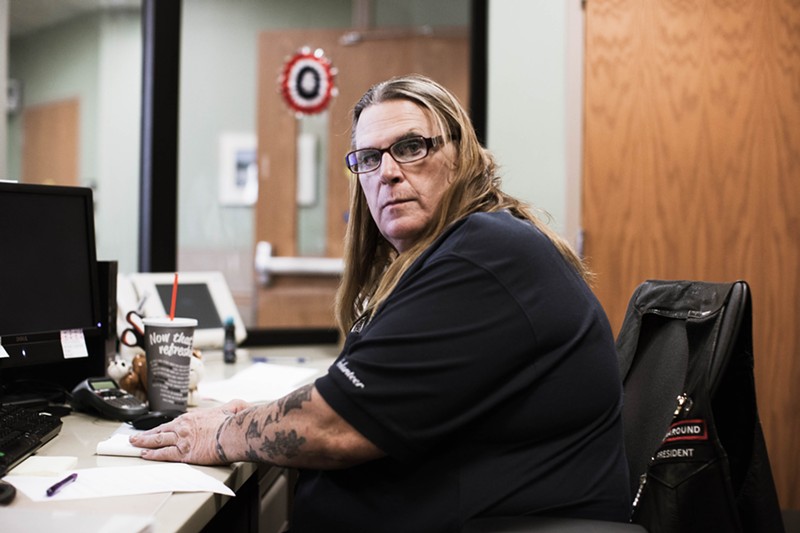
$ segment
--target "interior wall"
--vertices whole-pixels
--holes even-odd
[[[77,19],[31,36],[27,36],[11,39],[9,46],[9,77],[22,81],[23,104],[29,106],[77,97],[81,104],[80,124],[81,148],[79,160],[79,175],[82,184],[88,185],[91,177],[96,176],[96,168],[94,155],[96,140],[97,80],[98,71],[99,19],[95,16]],[[21,113],[8,118],[8,174],[10,179],[19,179],[21,175],[21,130],[22,126]]]
[[[5,37],[8,33],[8,26],[9,4],[8,0],[0,0],[0,109],[7,109],[8,73],[8,41]],[[0,147],[7,146],[7,120],[0,120]],[[5,171],[7,163],[7,151],[0,149],[0,179],[6,179]]]
[[[99,259],[118,260],[120,272],[134,272],[138,263],[138,218],[139,206],[142,58],[140,14],[137,10],[104,14],[100,19],[98,61],[97,135],[94,156],[97,170],[95,182],[97,247]]]
[[[488,27],[487,145],[499,161],[505,190],[551,215],[551,226],[573,243],[577,242],[579,224],[580,144],[580,110],[581,34],[579,29],[582,19],[579,0],[564,2],[531,2],[527,0],[498,0],[489,2]]]
[[[141,86],[141,31],[139,10],[95,13],[77,18],[33,34],[11,39],[9,46],[9,77],[21,81],[23,105],[30,106],[73,98],[80,101],[78,141],[78,185],[93,187],[95,196],[97,253],[100,260],[118,260],[122,272],[135,270],[138,236],[139,141]],[[22,175],[22,112],[8,116],[7,177],[17,181]]]
[[[268,29],[291,27],[344,27],[350,23],[350,0],[313,0],[304,3],[301,10],[296,2],[276,1],[238,1],[233,10],[228,3],[212,0],[194,0],[183,4],[181,46],[179,173],[179,246],[185,249],[234,249],[245,250],[250,260],[253,237],[253,206],[224,206],[220,204],[218,167],[219,139],[221,133],[241,133],[254,135],[256,131],[257,55],[258,32]]]

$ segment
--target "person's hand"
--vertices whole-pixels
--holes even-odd
[[[236,414],[248,408],[252,407],[252,404],[240,399],[235,399],[221,406],[214,408],[226,413],[231,414]]]
[[[223,425],[235,414],[251,406],[242,400],[235,400],[220,407],[186,413],[167,423],[139,434],[130,436],[130,444],[143,449],[141,457],[148,460],[179,462],[206,465],[219,465],[231,462],[217,445],[218,437]]]

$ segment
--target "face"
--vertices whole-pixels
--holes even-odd
[[[382,154],[381,166],[373,172],[358,175],[372,216],[382,235],[400,252],[407,250],[416,242],[432,219],[453,176],[454,147],[448,141],[441,149],[429,151],[426,157],[418,161],[400,164],[396,162],[388,152]],[[415,135],[430,137],[441,135],[440,131],[434,131],[432,122],[424,111],[414,103],[404,100],[394,100],[366,107],[363,111],[355,128],[355,149],[370,148],[384,149],[402,138]]]

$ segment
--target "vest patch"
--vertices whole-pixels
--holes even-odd
[[[665,436],[663,442],[666,443],[684,441],[704,441],[708,440],[707,428],[705,420],[701,419],[692,419],[690,420],[685,420],[673,423],[670,427]]]

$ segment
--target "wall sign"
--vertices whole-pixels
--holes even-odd
[[[320,48],[313,51],[305,46],[285,61],[279,80],[279,90],[286,104],[297,114],[316,114],[326,110],[332,99],[338,92],[334,84],[334,78],[336,70]]]

